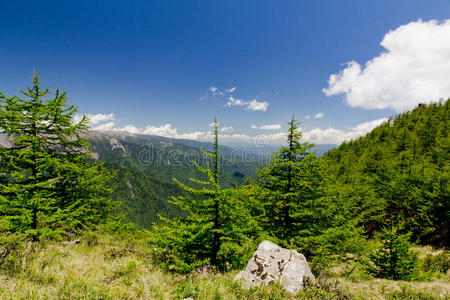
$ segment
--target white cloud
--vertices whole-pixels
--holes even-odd
[[[155,135],[166,136],[175,135],[177,134],[177,130],[176,128],[172,128],[172,125],[168,123],[167,124],[157,127],[148,125],[146,126],[143,132],[144,134]]]
[[[268,125],[264,125],[257,127],[259,126],[253,125],[250,127],[253,129],[270,130],[279,130],[281,129],[281,125],[279,124],[272,124]]]
[[[348,141],[357,138],[366,134],[376,127],[388,120],[387,118],[380,119],[363,123],[356,126],[347,131],[333,128],[328,128],[324,130],[317,128],[311,130],[303,133],[303,137],[308,141],[313,143],[322,144],[339,144],[344,141]]]
[[[387,118],[384,118],[376,120],[362,123],[347,130],[336,129],[331,127],[326,129],[315,128],[308,131],[303,131],[303,139],[308,142],[318,144],[334,144],[338,145],[345,141],[355,139],[368,133],[374,128],[387,121]],[[229,140],[239,140],[243,142],[259,144],[285,144],[287,135],[286,132],[276,132],[278,133],[262,134],[254,136],[242,135],[237,136],[235,135],[221,136],[222,139]],[[251,129],[261,128],[252,124]]]
[[[378,109],[391,108],[400,112],[414,107],[420,103],[427,103],[444,98],[450,97],[450,20],[440,22],[433,20],[426,22],[419,20],[399,27],[385,35],[381,43],[386,51],[362,65],[354,61],[347,63],[347,67],[339,73],[330,76],[328,82],[328,88],[324,88],[323,92],[328,96],[344,94],[348,105],[354,107],[361,107],[367,109]]]
[[[228,127],[224,127],[220,129],[220,132],[232,132],[234,130],[233,127],[229,126]]]
[[[109,130],[126,131],[135,134],[157,135],[160,136],[168,136],[177,135],[177,130],[176,128],[172,128],[171,124],[167,123],[167,124],[159,126],[159,127],[147,125],[146,127],[142,128],[138,128],[133,125],[128,125],[124,127],[120,128],[108,128]],[[95,129],[99,128],[97,127],[98,128],[93,128]]]
[[[279,124],[272,124],[270,125],[266,125],[260,126],[260,129],[265,130],[279,130],[281,129],[281,125]]]
[[[202,100],[206,99],[210,93],[213,97],[215,96],[218,95],[224,96],[224,92],[220,91],[217,87],[213,86],[211,86],[207,92],[199,98]]]
[[[305,117],[306,121],[307,120],[311,118],[311,117],[312,116],[308,115],[306,116]]]
[[[231,95],[228,95],[227,101],[225,105],[226,107],[237,106],[243,106],[246,110],[257,111],[267,111],[269,104],[266,100],[261,102],[254,99],[250,101],[245,101],[241,99],[236,98]],[[205,94],[200,97],[200,100],[205,100],[209,95],[216,96],[216,95],[225,96],[227,92],[228,94],[232,93],[238,88],[234,87],[230,88],[223,91],[219,90],[216,86],[211,86]]]
[[[261,102],[259,102],[255,99],[254,99],[248,103],[247,108],[248,110],[257,111],[267,111],[267,109],[269,105],[269,103],[265,101]]]
[[[115,118],[114,114],[110,113],[112,114],[94,114],[96,115],[89,114],[87,115],[90,121],[90,123],[95,125],[96,124],[107,121],[111,121],[115,120]]]
[[[232,96],[229,96],[228,99],[227,103],[224,105],[229,107],[232,106],[244,106],[248,104],[248,102],[245,102],[240,99],[236,99]]]
[[[267,111],[267,109],[269,105],[269,103],[265,101],[261,102],[260,102],[255,99],[249,102],[234,98],[233,96],[229,96],[228,99],[227,103],[224,105],[229,107],[234,106],[245,106],[245,109],[255,111]]]
[[[91,128],[94,130],[109,130],[114,128],[115,123],[113,122],[106,122],[108,123],[101,124],[97,126]]]
[[[314,118],[318,119],[319,118],[323,118],[324,117],[324,113],[322,112],[316,114],[315,113]]]
[[[154,135],[168,137],[170,138],[187,139],[199,140],[212,139],[213,135],[211,131],[198,131],[186,133],[178,133],[177,128],[173,128],[171,124],[167,122],[167,124],[159,126],[154,126],[148,125],[142,128],[139,128],[131,124],[123,127],[114,127],[112,128],[108,126],[107,130],[119,131],[128,132],[133,134],[137,134]],[[102,130],[97,128],[92,129]]]
[[[83,116],[82,114],[77,114],[73,116],[72,121],[75,125],[76,124],[78,123],[82,120]]]
[[[112,114],[85,114],[86,116],[89,120],[89,125],[94,125],[107,121],[111,121],[115,120],[115,118],[114,114],[110,113]],[[73,117],[73,121],[74,123],[78,123],[82,120],[83,116],[83,114],[78,114]]]

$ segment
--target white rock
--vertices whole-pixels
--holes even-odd
[[[279,281],[286,291],[294,295],[303,289],[303,283],[305,278],[309,278],[314,284],[315,278],[309,267],[305,256],[299,253],[295,250],[284,249],[269,241],[263,241],[258,247],[252,258],[250,260],[245,270],[240,272],[236,275],[235,280],[241,281],[243,288],[248,288],[253,286],[260,287],[262,284],[267,285],[274,281]]]

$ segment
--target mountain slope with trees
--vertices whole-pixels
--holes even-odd
[[[406,232],[413,232],[413,237],[423,243],[429,243],[449,246],[450,206],[449,198],[450,194],[449,186],[450,174],[450,141],[449,136],[450,100],[427,105],[422,104],[413,110],[399,115],[390,119],[385,123],[379,126],[363,137],[349,142],[345,142],[336,149],[329,151],[323,158],[333,175],[357,195],[364,191],[364,201],[370,201],[377,208],[378,214],[369,215],[365,224],[368,231],[372,232],[384,226],[395,224],[400,226]]]
[[[210,158],[204,156],[202,150],[209,151],[214,150],[214,144],[202,142],[173,139],[158,136],[142,135],[137,135],[126,132],[109,131],[109,132],[90,131],[87,139],[96,159],[104,162],[107,168],[118,173],[114,180],[114,188],[112,194],[113,200],[122,203],[120,211],[125,212],[127,219],[143,228],[150,228],[153,223],[159,221],[158,214],[168,218],[176,217],[181,215],[181,211],[169,203],[172,197],[183,195],[184,191],[173,181],[174,177],[181,181],[187,181],[191,178],[206,178],[196,167],[196,163],[204,167]],[[223,187],[239,186],[247,179],[254,178],[256,173],[255,169],[260,163],[257,156],[244,159],[241,152],[225,146],[220,151],[221,160],[222,182]]]

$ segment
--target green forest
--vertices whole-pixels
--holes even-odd
[[[0,298],[119,299],[227,299],[439,299],[449,297],[449,273],[450,177],[449,100],[441,100],[431,104],[421,104],[413,110],[394,116],[364,136],[344,143],[320,157],[316,155],[313,144],[304,141],[299,123],[294,116],[288,121],[285,144],[262,161],[246,163],[242,157],[231,158],[231,149],[220,144],[218,119],[214,119],[214,139],[211,144],[162,140],[141,136],[120,139],[89,131],[88,118],[73,122],[77,107],[68,104],[68,94],[62,90],[51,90],[42,85],[36,72],[30,86],[19,94],[10,96],[0,93],[0,274]],[[245,289],[233,280],[234,275],[245,267],[260,243],[266,240],[303,254],[317,280],[309,284],[297,295],[288,295],[278,283],[265,287]],[[147,164],[138,156],[150,146],[163,154],[160,164],[154,156]],[[188,152],[204,159],[200,162],[186,160],[183,154]],[[178,155],[174,161],[165,156],[168,148]]]

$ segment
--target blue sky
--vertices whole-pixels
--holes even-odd
[[[448,67],[440,62],[450,58],[450,48],[440,42],[444,36],[449,38],[446,20],[450,18],[450,0],[308,1],[143,1],[4,1],[0,1],[0,90],[9,95],[29,84],[33,70],[38,70],[46,86],[68,90],[71,103],[79,106],[81,112],[90,114],[96,120],[92,127],[123,129],[169,136],[208,139],[211,119],[217,114],[222,127],[228,127],[222,133],[225,141],[238,140],[248,142],[257,135],[265,134],[270,143],[277,143],[293,113],[302,123],[306,138],[317,143],[336,142],[362,134],[385,118],[413,107],[417,103],[450,96],[449,86],[438,78],[431,77],[437,70],[422,71],[423,67],[403,60],[417,61],[429,52],[433,60],[423,59],[430,65],[439,66],[437,72],[450,82]],[[437,56],[431,46],[415,54],[410,51],[417,45],[433,45],[434,41],[442,48]],[[330,76],[343,71],[332,86],[328,82]],[[391,30],[395,32],[384,47],[380,44]],[[365,62],[376,61],[372,71],[365,68]],[[410,69],[412,78],[398,78]],[[377,90],[378,80],[389,82]],[[383,61],[383,51],[392,54]],[[396,73],[390,78],[384,75]],[[345,65],[352,60],[354,65]]]

